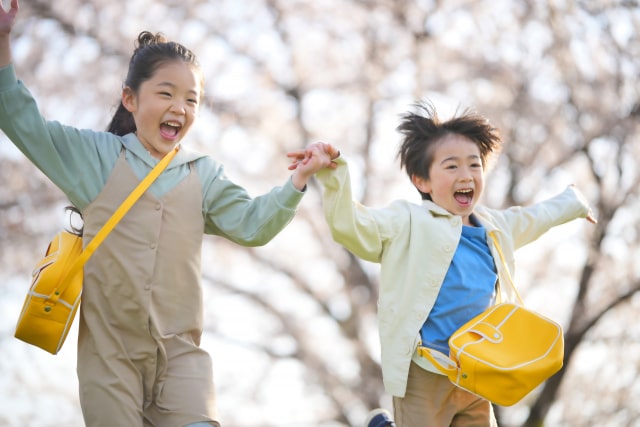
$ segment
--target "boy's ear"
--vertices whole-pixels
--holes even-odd
[[[137,107],[137,100],[134,92],[129,86],[125,86],[122,91],[121,100],[124,107],[130,112],[136,111]]]
[[[411,175],[411,180],[415,187],[423,193],[428,194],[431,192],[431,186],[429,180],[417,175]]]

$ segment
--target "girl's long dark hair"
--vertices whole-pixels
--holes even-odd
[[[142,83],[150,79],[158,68],[166,62],[181,60],[193,66],[197,70],[201,70],[194,53],[179,43],[171,42],[161,33],[154,34],[148,31],[143,31],[138,36],[133,54],[130,60],[128,71],[124,86],[137,93]],[[122,136],[136,131],[136,125],[132,115],[120,101],[109,125],[106,131]]]

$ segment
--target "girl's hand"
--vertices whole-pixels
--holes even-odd
[[[7,12],[4,7],[2,1],[0,1],[0,36],[7,36],[11,33],[19,7],[18,0],[11,0],[10,4],[10,8]]]

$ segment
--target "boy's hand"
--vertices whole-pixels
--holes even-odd
[[[573,188],[576,193],[578,197],[582,199],[584,204],[588,205],[588,203],[582,194],[577,188],[576,185],[572,183],[567,187]],[[594,217],[591,209],[589,209],[589,210],[586,217],[585,217],[587,221],[593,224],[597,224],[598,222],[596,218]]]

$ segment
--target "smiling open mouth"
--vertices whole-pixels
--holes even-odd
[[[473,199],[474,195],[474,190],[470,189],[464,189],[466,190],[461,190],[457,191],[454,193],[454,197],[458,203],[465,205],[467,205],[471,203]]]
[[[183,126],[178,123],[174,122],[163,122],[160,126],[160,130],[163,137],[171,139],[176,137]]]

